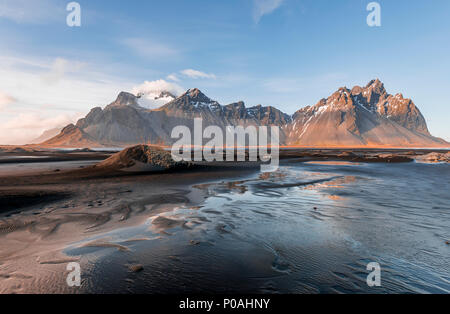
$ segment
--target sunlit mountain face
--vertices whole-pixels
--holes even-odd
[[[93,141],[101,145],[122,145],[138,143],[142,141],[170,145],[175,141],[171,136],[171,130],[179,124],[192,126],[194,118],[201,118],[205,127],[209,125],[218,125],[224,130],[228,126],[277,126],[281,129],[281,146],[332,147],[438,147],[449,145],[446,141],[432,136],[429,132],[425,119],[412,100],[403,98],[402,94],[389,95],[380,79],[369,81],[365,87],[341,88],[329,97],[321,100],[314,106],[304,107],[291,116],[274,107],[253,106],[248,108],[243,101],[223,106],[205,95],[198,88],[190,89],[177,98],[168,92],[159,92],[158,97],[153,94],[134,94],[122,92],[115,101],[103,109],[99,107],[93,109],[85,118],[81,119],[66,137],[60,134],[54,139],[48,141],[43,145],[71,146],[81,147],[84,141]],[[165,105],[151,109],[144,107],[149,101],[155,103],[159,102]],[[73,138],[73,131],[80,140],[78,144]]]

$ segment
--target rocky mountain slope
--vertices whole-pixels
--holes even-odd
[[[63,128],[62,127],[58,128],[54,128],[46,130],[38,137],[34,139],[29,143],[31,144],[38,144],[48,140],[56,136],[60,133]]]
[[[364,87],[357,86],[350,90],[344,87],[340,89],[327,98],[321,100],[314,106],[309,106],[301,109],[294,114],[292,123],[288,128],[288,144],[293,145],[316,146],[337,146],[341,147],[356,146],[382,146],[411,147],[444,146],[449,145],[444,140],[430,136],[426,122],[420,111],[410,99],[404,99],[400,93],[394,96],[387,93],[382,83],[378,80],[373,80]]]
[[[402,147],[425,147],[450,146],[447,142],[430,135],[426,122],[420,111],[410,99],[405,99],[401,94],[389,95],[380,80],[373,80],[364,87],[355,86],[351,89],[341,88],[329,97],[321,100],[316,105],[303,108],[291,116],[273,107],[256,106],[247,108],[242,101],[224,106],[206,96],[199,89],[191,89],[176,99],[170,95],[161,95],[171,101],[157,109],[145,109],[139,103],[141,97],[125,92],[120,93],[115,101],[103,109],[99,107],[95,108],[84,118],[79,120],[76,125],[67,126],[58,136],[43,143],[42,146],[71,146],[76,147],[97,145],[110,146],[122,146],[140,143],[162,144],[169,145],[175,141],[171,137],[172,128],[179,125],[185,125],[193,130],[193,120],[198,117],[203,119],[203,127],[215,124],[224,130],[226,126],[273,125],[280,127],[280,139],[282,145],[289,145],[315,147],[381,146]]]
[[[98,142],[88,134],[76,126],[71,124],[62,129],[62,131],[58,135],[44,142],[45,146],[62,147],[98,147]]]

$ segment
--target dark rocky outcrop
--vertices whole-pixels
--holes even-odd
[[[139,145],[127,148],[96,165],[96,168],[107,168],[119,170],[152,171],[158,171],[185,168],[189,167],[190,164],[186,162],[175,162],[172,158],[171,153],[160,148],[143,145]]]

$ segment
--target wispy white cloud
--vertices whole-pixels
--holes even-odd
[[[36,138],[46,130],[56,127],[61,127],[73,122],[80,117],[76,115],[62,114],[54,116],[46,116],[45,114],[35,113],[22,113],[5,122],[5,123],[0,124],[0,144],[10,144],[14,145],[23,144],[27,144]]]
[[[200,71],[192,69],[187,69],[174,73],[170,74],[166,77],[168,81],[179,82],[184,78],[191,79],[217,79],[216,75],[211,73],[207,73]]]
[[[51,84],[55,84],[62,80],[67,73],[79,71],[84,65],[82,62],[70,61],[66,59],[60,58],[56,58],[53,62],[50,68],[50,71],[44,74],[43,74],[42,78],[46,83]]]
[[[175,82],[179,82],[180,80],[177,75],[173,73],[173,74],[168,75],[167,78],[167,79]]]
[[[160,79],[161,80],[150,81],[146,81],[142,84],[134,87],[132,89],[132,93],[136,94],[135,95],[139,94],[158,93],[164,92],[168,92],[176,96],[180,95],[181,94],[185,91],[181,86],[175,83],[168,82],[164,80]]]
[[[65,10],[65,3],[58,2],[55,0],[0,0],[0,19],[3,18],[11,20],[17,23],[22,23],[43,24],[59,20],[64,21],[65,14],[68,14]]]
[[[22,113],[17,116],[3,124],[2,128],[7,130],[24,129],[41,129],[48,128],[49,125],[67,125],[73,121],[69,115],[65,114],[60,115],[52,117],[44,117],[38,114],[34,113]]]
[[[3,108],[0,117],[0,144],[25,144],[39,136],[43,131],[69,123],[86,114],[93,106],[103,106],[113,101],[116,95],[123,90],[129,90],[133,84],[121,81],[122,79],[109,76],[97,71],[98,66],[60,58],[50,60],[17,55],[13,57],[7,56],[0,56],[0,84],[2,91],[0,99]],[[77,71],[73,70],[80,64],[84,64]]]
[[[189,69],[185,69],[187,70],[180,71],[180,73],[192,79],[216,79],[216,75],[212,74],[205,73],[197,70]]]
[[[137,54],[142,57],[151,58],[156,58],[165,59],[170,57],[174,57],[179,55],[178,51],[172,47],[164,43],[144,38],[128,38],[121,41],[121,43],[127,47],[132,50]]]
[[[162,94],[167,92],[176,97],[182,94],[186,90],[178,84],[172,82],[168,82],[164,80],[160,79],[161,80],[150,81],[146,81],[142,84],[133,88],[132,91],[133,94],[142,96],[138,103],[143,107],[151,109],[159,107],[174,99],[170,95]]]
[[[253,16],[255,23],[259,23],[259,22],[263,16],[269,14],[273,12],[277,9],[283,4],[284,0],[253,0],[254,4],[253,9]]]
[[[15,102],[16,102],[16,99],[13,97],[1,91],[0,92],[0,110],[4,108],[6,108],[6,106]]]

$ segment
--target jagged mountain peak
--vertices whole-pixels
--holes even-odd
[[[378,79],[377,79],[370,81],[362,91],[362,95],[366,98],[368,103],[373,106],[374,105],[382,100],[388,96],[386,95],[388,95],[383,83]]]
[[[229,125],[256,126],[276,125],[281,127],[281,142],[287,145],[316,146],[324,147],[331,146],[350,147],[369,146],[407,146],[424,147],[450,144],[429,135],[425,119],[412,101],[401,94],[389,95],[384,88],[384,84],[378,79],[370,81],[365,87],[356,86],[351,89],[343,86],[327,98],[323,98],[316,105],[302,108],[292,116],[286,114],[274,107],[258,105],[247,108],[243,100],[223,106],[208,97],[197,88],[190,89],[177,98],[156,109],[146,110],[141,107],[135,107],[142,98],[126,92],[120,93],[116,100],[103,110],[99,107],[95,108],[84,118],[79,120],[76,126],[70,125],[52,140],[45,142],[50,145],[80,145],[96,143],[118,144],[137,143],[145,141],[169,144],[174,142],[170,135],[174,126],[183,125],[192,126],[193,118],[202,117],[204,125],[216,125],[224,128]],[[157,92],[152,96],[160,96],[166,99],[173,95]]]
[[[188,97],[190,100],[200,102],[209,103],[214,101],[212,100],[203,93],[197,88],[191,88],[193,89],[189,89],[181,96],[178,98]]]
[[[119,104],[128,105],[128,104],[136,102],[137,96],[128,92],[121,91],[123,92],[120,92],[115,102],[115,103]]]
[[[352,96],[362,95],[364,97],[373,98],[374,95],[376,95],[375,100],[376,102],[381,97],[379,96],[384,96],[388,93],[387,92],[383,83],[377,78],[372,80],[364,87],[358,86],[354,86],[351,91]]]
[[[86,133],[78,127],[73,124],[69,124],[69,125],[62,129],[60,133],[54,137],[48,140],[43,143],[44,145],[64,147],[65,146],[83,146],[88,147],[86,146],[94,147],[98,145],[95,139],[93,139],[90,135]]]
[[[350,93],[350,91],[345,85],[344,87],[340,87],[337,92],[341,93],[339,94],[346,93]]]
[[[163,91],[161,92],[160,92],[158,96],[155,97],[155,99],[169,98],[174,99],[177,97],[173,94],[167,91]]]
[[[405,99],[402,93],[397,93],[394,97],[394,98],[399,99]]]
[[[177,98],[171,101],[159,109],[166,111],[176,111],[181,110],[186,112],[190,112],[194,113],[200,111],[222,111],[223,107],[216,101],[208,97],[204,94],[197,88],[193,88],[186,91],[186,92]]]
[[[242,101],[237,101],[239,102],[235,102],[227,105],[224,107],[231,108],[239,108],[246,109],[245,103]]]
[[[75,131],[76,131],[77,127],[73,124],[70,124],[68,125],[61,130],[61,133],[64,134],[69,134]]]
[[[115,101],[105,108],[118,107],[130,106],[139,107],[138,100],[140,96],[135,96],[134,94],[127,92],[121,91],[123,92],[120,92]]]
[[[309,139],[320,140],[313,134],[326,129],[330,136],[336,137],[335,141],[350,143],[359,142],[363,145],[369,144],[368,137],[378,145],[381,145],[383,140],[387,142],[394,141],[387,138],[389,132],[396,136],[395,128],[402,127],[406,129],[402,145],[407,145],[408,141],[420,142],[420,135],[431,136],[428,130],[426,122],[420,111],[410,99],[404,98],[402,94],[398,93],[394,96],[387,93],[383,83],[378,79],[373,79],[365,87],[355,86],[350,90],[345,87],[340,88],[329,97],[321,100],[314,106],[302,108],[294,114],[294,135],[304,140]]]
[[[190,88],[192,89],[188,89],[185,94],[189,94],[190,97],[194,98],[200,96],[198,95],[203,95],[204,97],[204,94],[197,88]]]
[[[351,91],[346,87],[341,87],[335,92],[327,98],[322,99],[315,105],[311,107],[303,108],[304,109],[312,111],[318,111],[322,112],[326,110],[336,110],[344,108],[348,106],[353,106],[353,103],[351,95]]]
[[[384,85],[380,79],[376,78],[377,79],[372,79],[366,86],[366,88],[372,88],[370,87],[375,88],[384,89]]]
[[[402,103],[410,102],[410,99],[405,99],[402,94],[399,93],[394,96],[388,94],[382,82],[378,78],[370,81],[365,87],[355,86],[351,89],[345,87],[341,87],[327,98],[322,99],[315,105],[308,109],[311,110],[316,110],[321,107],[328,106],[336,110],[343,107],[348,107],[361,106],[370,111],[381,113],[380,108],[381,105],[390,106],[392,102],[404,102]],[[387,100],[394,100],[390,102]]]

